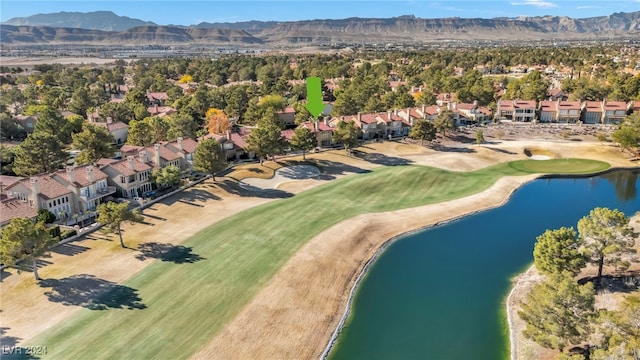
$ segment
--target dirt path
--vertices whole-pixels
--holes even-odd
[[[430,222],[415,222],[412,215],[423,212],[429,216],[433,210],[418,208],[389,213],[383,217],[368,215],[348,220],[341,226],[334,227],[308,243],[277,274],[252,302],[209,344],[204,347],[200,355],[225,354],[230,358],[255,357],[262,354],[285,358],[292,354],[306,354],[315,356],[321,353],[346,305],[346,296],[362,266],[386,240],[398,234],[445,219],[459,216],[501,201],[525,179],[503,179],[491,189],[494,200],[467,199],[457,205],[452,203],[443,213],[441,206]],[[316,160],[324,175],[318,178],[286,182],[277,186],[280,190],[296,193],[357,171],[399,161],[431,165],[454,170],[473,170],[503,161],[525,158],[523,146],[547,147],[564,157],[587,157],[608,161],[616,166],[634,166],[614,148],[593,143],[561,143],[536,141],[503,141],[481,146],[464,145],[436,150],[399,142],[369,144],[361,148],[358,157],[346,157],[342,151],[314,154],[308,157]],[[125,225],[125,241],[131,249],[148,242],[178,244],[200,230],[224,218],[271,200],[257,194],[245,192],[229,179],[215,185],[208,182],[154,205],[145,211],[145,224]],[[2,273],[0,288],[0,323],[3,330],[2,338],[15,340],[19,345],[55,326],[80,308],[50,301],[44,293],[48,290],[37,285],[31,273],[18,274],[12,269]],[[49,258],[45,258],[40,273],[42,278],[62,278],[83,274],[114,283],[124,282],[154,260],[137,260],[138,251],[120,248],[116,239],[96,233],[53,252]]]

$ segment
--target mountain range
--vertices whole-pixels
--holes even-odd
[[[217,44],[254,45],[261,44],[278,45],[380,42],[424,42],[442,40],[513,40],[623,38],[637,38],[640,34],[640,11],[628,13],[616,13],[606,16],[586,18],[573,18],[565,16],[552,16],[484,19],[478,18],[440,18],[436,19],[418,18],[410,15],[390,18],[366,18],[326,19],[295,21],[251,21],[231,23],[202,23],[189,26],[162,25],[117,15],[111,11],[83,12],[65,12],[33,15],[28,17],[14,18],[0,24],[0,42],[4,44],[25,45],[52,44],[139,45]]]

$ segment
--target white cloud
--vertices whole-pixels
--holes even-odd
[[[599,6],[592,5],[588,5],[586,6],[577,6],[576,8],[577,10],[586,9],[591,9],[602,8]],[[640,0],[636,0],[639,1],[640,3]]]
[[[540,0],[525,0],[521,2],[511,2],[511,5],[524,5],[533,6],[541,8],[553,8],[558,7],[558,5],[554,3],[548,1]]]

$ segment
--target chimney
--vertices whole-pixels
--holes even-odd
[[[227,140],[231,141],[231,131],[229,128],[226,132],[226,134]]]
[[[66,169],[67,176],[70,183],[74,183],[76,181],[75,178],[75,167],[71,166],[67,166]]]
[[[106,120],[107,124],[109,124],[113,122],[113,121],[111,117],[107,117]]]
[[[396,107],[394,110],[394,115],[398,116],[396,115],[398,115],[398,110]]]
[[[318,121],[314,121],[314,131],[317,132],[318,132]],[[326,118],[324,121],[326,122]]]
[[[475,100],[473,102],[474,107],[478,107],[478,102],[479,101]]]
[[[177,141],[177,144],[180,151],[184,150],[183,149],[183,144],[182,146],[183,139],[182,137],[178,137],[176,141]]]
[[[328,121],[329,121],[327,117],[326,116],[323,120],[324,124],[327,126],[329,126]]]
[[[134,169],[135,171],[134,156],[127,156],[127,160],[129,169],[133,171]]]
[[[426,104],[423,104],[422,107],[422,113],[425,114],[426,112]]]
[[[455,110],[457,109],[457,102],[452,102],[452,109]]]
[[[143,150],[138,153],[139,159],[141,162],[146,163],[148,162],[147,154],[146,151]]]
[[[36,209],[39,209],[39,204],[38,197],[40,193],[39,179],[36,177],[32,177],[31,176],[30,181],[32,192],[32,194],[31,205],[34,206],[34,204]]]
[[[415,86],[411,86],[411,92],[412,94],[415,93]]]
[[[87,178],[90,183],[93,183],[95,180],[93,174],[93,167],[94,166],[90,165],[86,167]]]
[[[154,155],[154,160],[155,164],[157,167],[161,167],[160,164],[160,144],[155,144],[154,147],[155,152]]]
[[[359,112],[358,111],[357,116],[358,121],[361,121],[361,112]]]
[[[392,112],[390,111],[388,111],[387,114],[388,120],[391,121],[392,116]]]
[[[154,115],[157,115],[159,112],[158,108],[158,104],[155,104],[154,109]]]

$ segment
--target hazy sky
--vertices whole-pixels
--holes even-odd
[[[246,0],[224,1],[205,0],[195,1],[143,0],[132,1],[124,0],[90,0],[62,1],[0,0],[0,21],[42,13],[50,13],[64,11],[74,11],[85,12],[101,10],[109,10],[119,15],[154,22],[161,25],[190,25],[202,22],[233,22],[251,20],[292,20],[358,17],[385,17],[409,15],[426,18],[455,17],[473,18],[514,17],[521,16],[564,15],[576,18],[607,15],[617,12],[640,11],[640,0],[587,1],[579,0],[532,0],[486,1],[469,0],[465,1],[388,0],[382,1],[338,1],[334,0],[316,1],[291,0],[287,1],[265,1]]]

